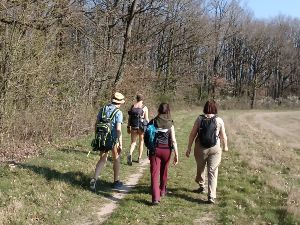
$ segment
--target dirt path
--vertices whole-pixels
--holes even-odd
[[[300,111],[294,111],[290,112],[254,112],[242,114],[238,117],[245,122],[249,123],[252,128],[257,131],[257,133],[263,130],[270,132],[270,134],[274,135],[278,141],[293,148],[300,149],[300,141],[298,135],[300,128]],[[123,199],[130,190],[136,185],[143,174],[144,170],[149,167],[146,165],[149,163],[148,159],[144,159],[138,167],[137,173],[130,176],[126,181],[122,189],[118,190],[112,197],[106,198],[108,202],[94,212],[95,217],[92,222],[88,219],[78,222],[78,224],[90,225],[93,224],[100,224],[107,220],[112,213],[117,209],[119,201]],[[212,216],[210,219],[206,218],[195,219],[194,224],[214,224],[214,219]]]
[[[84,225],[101,224],[109,218],[109,216],[113,213],[115,209],[117,209],[119,201],[123,199],[130,190],[135,186],[136,186],[139,180],[143,174],[144,170],[148,168],[149,161],[147,157],[137,166],[136,167],[138,168],[136,173],[128,177],[121,189],[116,190],[119,192],[114,193],[112,197],[106,198],[108,197],[102,197],[108,200],[108,203],[107,203],[103,205],[95,212],[94,213],[96,216],[93,221],[88,221],[88,219],[85,220],[87,221],[81,221],[76,224]]]

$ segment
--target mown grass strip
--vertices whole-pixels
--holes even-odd
[[[150,172],[145,173],[138,186],[121,202],[120,206],[112,216],[104,224],[212,224],[295,224],[300,223],[292,215],[287,212],[285,208],[286,200],[286,193],[268,186],[265,181],[264,174],[259,173],[248,166],[247,162],[242,161],[238,153],[239,149],[233,144],[235,140],[235,132],[230,130],[230,124],[226,124],[230,140],[230,152],[223,154],[223,159],[220,167],[219,178],[217,193],[217,205],[211,205],[207,204],[207,195],[194,192],[197,186],[194,181],[196,169],[194,158],[187,159],[184,155],[188,136],[193,123],[197,115],[196,111],[181,113],[175,115],[176,129],[180,155],[180,164],[176,167],[170,166],[170,173],[168,185],[168,189],[171,193],[162,199],[161,205],[155,206],[151,206],[150,183]],[[230,121],[236,115],[231,112],[225,112],[224,116]]]
[[[285,206],[287,197],[285,192],[270,187],[266,182],[266,174],[249,167],[248,162],[241,160],[238,147],[235,143],[236,135],[241,135],[234,130],[230,130],[230,121],[237,115],[230,111],[223,114],[226,118],[230,144],[230,153],[223,153],[223,158],[219,172],[219,182],[217,192],[217,205],[210,205],[206,203],[206,194],[199,194],[194,191],[197,187],[194,181],[196,166],[193,156],[188,159],[184,156],[188,135],[198,113],[197,111],[185,111],[174,114],[174,118],[179,146],[180,161],[177,167],[171,166],[168,186],[169,194],[163,198],[159,206],[151,206],[150,183],[150,173],[148,168],[139,183],[120,203],[119,207],[104,224],[254,224],[299,224],[299,221],[286,211]],[[95,194],[89,190],[89,180],[92,175],[98,157],[95,153],[87,157],[91,136],[87,138],[69,143],[60,148],[45,149],[40,156],[28,160],[13,167],[6,165],[0,165],[0,224],[73,224],[77,221],[88,221],[97,224],[95,215],[101,206],[108,201],[101,197],[108,197],[112,196],[111,184],[113,180],[112,169],[112,164],[109,160],[98,182],[98,190]],[[135,164],[127,167],[125,156],[129,146],[129,135],[124,134],[124,141],[126,149],[122,158],[121,173],[122,181],[131,174],[136,172]],[[244,134],[246,140],[251,137]]]

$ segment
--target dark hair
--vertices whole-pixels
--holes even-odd
[[[161,114],[168,114],[166,115],[170,116],[170,108],[168,103],[161,103],[158,108],[158,113]]]
[[[143,95],[139,94],[137,94],[136,99],[138,102],[144,100],[144,99]]]
[[[210,100],[206,102],[204,108],[203,107],[203,112],[206,114],[217,114],[218,112],[217,105],[215,101],[214,100]]]

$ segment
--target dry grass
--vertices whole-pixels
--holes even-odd
[[[296,150],[295,150],[283,143],[285,142],[284,133],[279,137],[274,135],[272,128],[264,127],[260,126],[260,121],[255,116],[255,112],[249,113],[241,112],[237,112],[237,114],[231,114],[226,118],[227,124],[230,124],[229,134],[230,139],[234,139],[235,148],[238,149],[241,157],[247,164],[250,168],[254,169],[257,173],[263,173],[264,175],[266,184],[279,190],[284,191],[287,195],[286,207],[287,211],[300,218],[299,203],[300,196],[299,185],[299,179],[300,169],[299,165],[300,157]],[[272,113],[268,116],[265,112],[264,118],[273,122],[276,121],[276,114]],[[295,120],[286,120],[291,122],[290,126],[292,126],[295,130]],[[286,129],[288,127],[287,123],[283,123]],[[279,113],[278,116],[282,116]]]

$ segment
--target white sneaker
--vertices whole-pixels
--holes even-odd
[[[94,178],[92,178],[90,182],[90,188],[92,191],[96,191],[96,179]]]
[[[215,204],[215,199],[212,197],[208,197],[208,203],[213,204]]]

